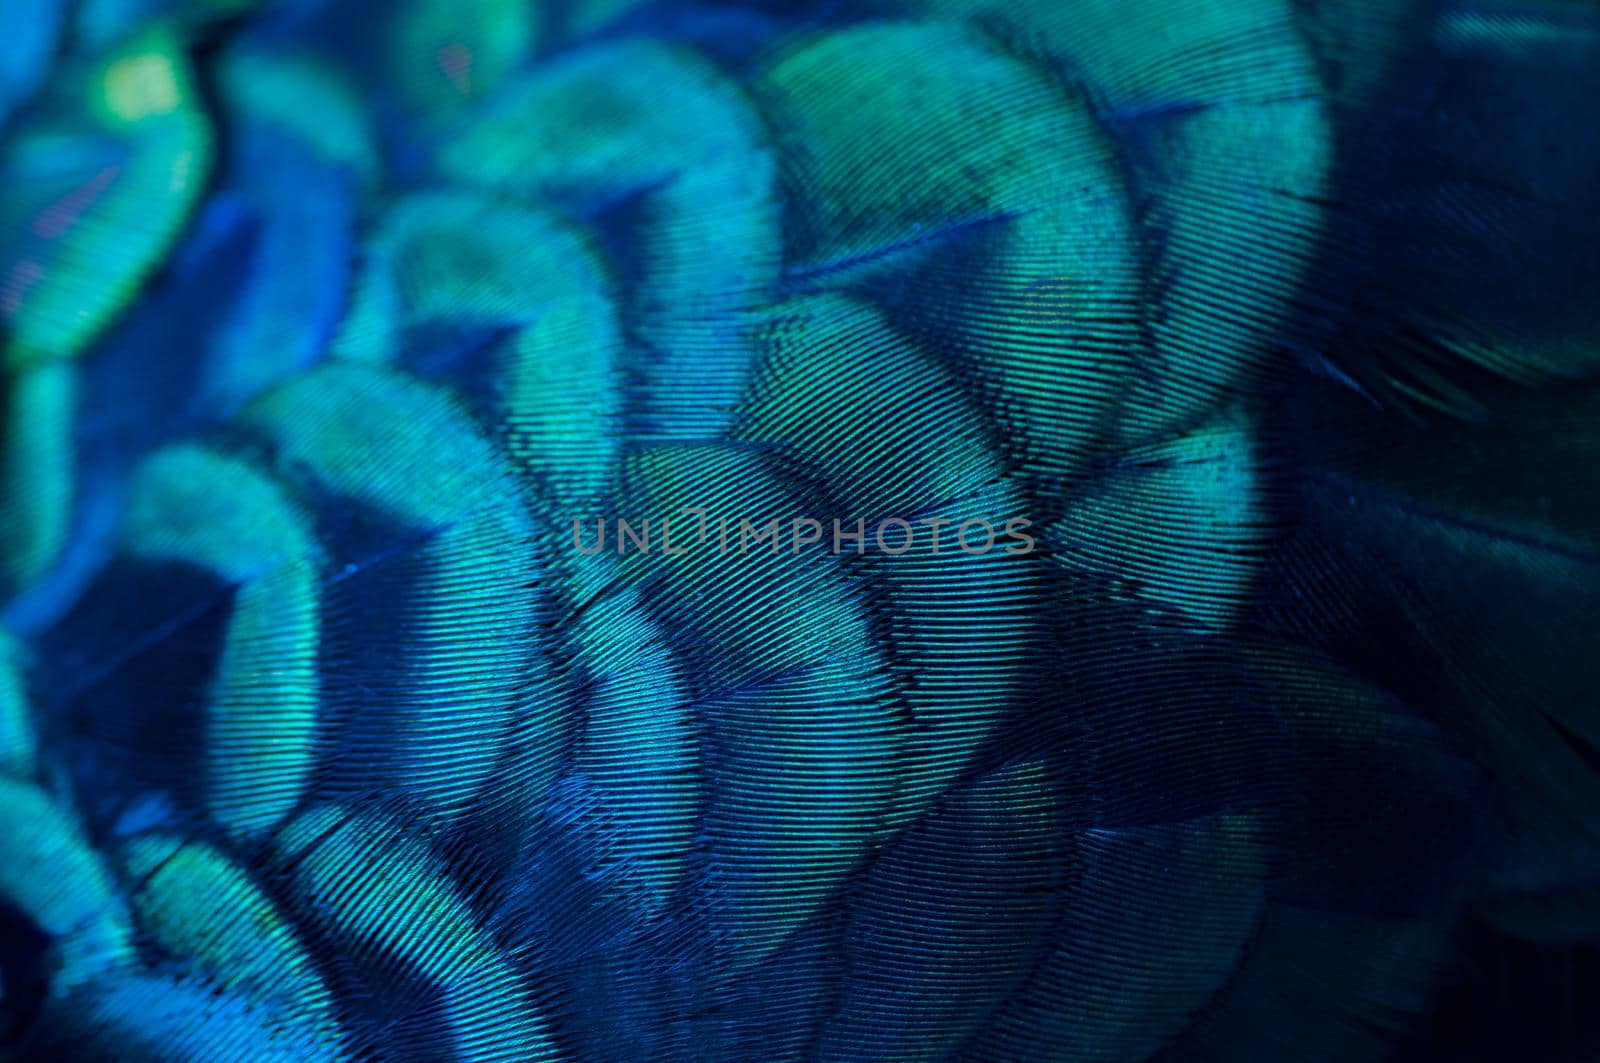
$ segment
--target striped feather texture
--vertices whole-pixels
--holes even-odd
[[[1596,88],[1600,13],[1578,0],[16,0],[0,81],[0,1059],[1195,1061],[1595,1059],[1599,1053],[1600,729],[1593,693],[1600,539]]]

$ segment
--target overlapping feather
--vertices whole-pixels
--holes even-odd
[[[1560,78],[1593,81],[1600,19],[1564,0],[1193,0],[823,3],[174,3],[103,0],[38,8],[0,52],[0,316],[5,328],[0,436],[0,852],[0,1048],[25,1058],[1237,1060],[1468,1057],[1444,1027],[1428,1015],[1473,992],[1480,937],[1572,950],[1598,933],[1600,774],[1588,652],[1595,626],[1594,187],[1600,151]],[[955,528],[1025,519],[1033,550],[962,550]],[[1554,1059],[1600,1042],[1577,1026],[1537,1034]],[[890,518],[914,529],[903,553],[873,535]],[[745,549],[742,528],[776,520],[779,536]]]

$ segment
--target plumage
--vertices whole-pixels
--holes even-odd
[[[0,1059],[605,1060],[1591,1060],[1600,1046],[1600,719],[1594,707],[1600,484],[1595,471],[1600,143],[1586,112],[1600,65],[1600,13],[1578,0],[462,0],[29,0],[0,62]]]

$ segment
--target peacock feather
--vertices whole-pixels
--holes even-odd
[[[1600,132],[1600,8],[1574,0],[13,0],[0,50],[0,1060],[948,1060],[988,1063],[1596,1060],[1600,1054]]]

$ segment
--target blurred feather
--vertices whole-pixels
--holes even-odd
[[[1580,0],[867,0],[402,0],[28,2],[0,53],[0,934],[0,1057],[26,1059],[1583,1060],[1600,1053],[1600,1022],[1559,1002],[1600,992],[1600,718],[1594,711],[1597,283],[1593,87],[1600,14]]]

